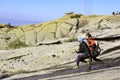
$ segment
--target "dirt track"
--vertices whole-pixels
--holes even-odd
[[[39,75],[35,75],[27,77],[26,77],[15,79],[12,80],[34,80],[43,79],[47,79],[45,78],[52,80],[61,79],[59,80],[69,78],[70,80],[70,77],[75,77],[75,75],[72,74],[76,74],[77,72],[77,74],[81,73],[86,72],[88,68],[86,64],[84,64],[84,66],[83,64],[79,70],[75,70],[71,68],[73,66],[64,66],[64,68],[62,69],[57,70],[53,72],[46,74]],[[115,69],[117,68],[114,69],[117,70],[119,69],[120,71],[120,67],[118,66],[120,66],[120,62],[119,58],[120,60],[119,56],[118,58],[111,58],[102,60],[105,62],[103,63],[99,63],[93,62],[92,65],[92,71],[96,71],[97,72],[97,74],[100,70],[102,71],[102,69],[107,69],[105,70],[108,71],[110,70],[107,70],[109,68],[115,67],[119,67],[119,68]],[[74,76],[66,76],[68,75],[72,75]],[[88,72],[88,73],[92,74],[90,73],[95,74],[91,72],[92,73]],[[57,76],[61,76],[62,77],[57,77]],[[99,71],[98,72],[97,71],[98,69]]]
[[[42,74],[40,70],[39,72],[38,70],[39,74],[34,74],[33,72],[31,76],[30,74],[32,73],[28,73],[27,77],[26,74],[21,76],[18,74],[12,76],[7,78],[2,79],[5,80],[36,80],[41,79],[39,80],[44,79],[42,80],[47,79],[51,80],[50,79],[54,80],[59,79],[61,80],[62,79],[74,80],[73,77],[76,78],[74,77],[78,77],[78,79],[75,80],[80,80],[79,79],[79,77],[80,76],[83,76],[81,74],[85,73],[86,77],[88,75],[89,77],[88,73],[90,73],[92,75],[98,76],[92,72],[86,72],[88,68],[86,64],[84,63],[80,64],[80,67],[82,67],[78,70],[73,70],[72,67],[75,66],[75,62],[73,63],[67,64],[60,66],[54,66],[49,68],[43,71],[51,70],[49,72]],[[101,59],[105,62],[103,63],[99,63],[93,62],[92,65],[92,71],[94,71],[100,75],[102,76],[103,74],[100,72],[104,70],[101,69],[105,69],[106,73],[110,75],[114,74],[118,75],[120,71],[119,72],[120,68],[119,70],[120,66],[120,48],[119,41],[116,41],[116,43],[105,42],[106,45],[102,46],[103,50],[104,49],[102,53],[103,54],[98,57],[99,58]],[[114,72],[109,72],[109,69],[107,68],[113,68],[113,71]],[[78,76],[76,76],[73,74],[78,74],[80,75]],[[118,67],[119,68],[115,68],[114,70],[114,67]],[[105,75],[103,78],[106,77]],[[117,80],[117,79],[113,77],[116,80]],[[111,78],[112,79],[107,79],[109,80],[113,79]],[[72,75],[74,76],[69,76]],[[82,79],[85,80],[87,79]],[[99,79],[94,79],[97,80]],[[112,48],[111,46],[112,44]],[[59,77],[60,76],[62,77]]]

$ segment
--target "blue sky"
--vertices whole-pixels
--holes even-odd
[[[119,7],[120,1],[120,0],[0,0],[0,23],[6,24],[10,22],[13,25],[31,24],[35,23],[44,22],[57,19],[63,16],[67,12],[73,11],[75,13],[80,13],[89,15],[90,14],[96,14],[109,15],[114,11],[119,11],[120,9],[120,5]]]

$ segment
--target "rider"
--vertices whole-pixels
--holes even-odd
[[[87,63],[88,62],[84,60],[90,57],[91,57],[91,53],[89,48],[87,44],[85,43],[83,38],[79,38],[78,40],[80,44],[79,46],[79,50],[75,52],[78,53],[82,53],[80,54],[79,54],[76,60],[76,63],[78,65],[73,68],[79,68],[79,62],[83,62]]]
[[[101,50],[98,43],[96,44],[93,37],[92,36],[89,32],[90,31],[86,30],[86,35],[87,39],[86,39],[88,43],[90,49],[91,55],[92,53],[92,58],[96,61],[101,61],[101,60],[96,58],[99,54],[101,51]],[[99,50],[99,51],[98,52],[98,50]]]

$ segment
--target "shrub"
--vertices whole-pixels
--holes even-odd
[[[84,31],[82,28],[81,33],[85,33],[85,29]]]
[[[13,28],[15,27],[10,24],[12,23],[9,23],[5,25],[6,26],[4,27]]]
[[[88,17],[93,18],[98,17],[98,15],[93,14],[95,15],[91,15]]]
[[[29,45],[27,45],[23,42],[19,40],[15,41],[9,44],[8,47],[10,49],[14,49],[23,47],[27,47]]]

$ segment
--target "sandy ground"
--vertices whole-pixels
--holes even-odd
[[[98,58],[102,59],[104,63],[100,63],[94,62],[92,64],[92,72],[86,72],[88,69],[87,65],[85,63],[81,63],[80,66],[81,68],[79,70],[75,70],[71,68],[76,65],[75,62],[69,64],[65,64],[61,66],[54,66],[46,70],[34,72],[21,74],[17,74],[7,78],[1,79],[4,80],[37,80],[41,79],[46,80],[44,79],[56,80],[56,79],[60,80],[64,79],[62,80],[119,80],[120,76],[119,78],[120,68],[120,41],[115,41],[114,43],[108,42],[102,42],[100,43],[103,50],[101,55]],[[5,53],[6,53],[6,51],[2,51]],[[66,44],[69,45],[69,44],[70,43]],[[7,54],[9,54],[8,52]],[[68,57],[67,59],[69,59]],[[77,58],[77,55],[76,56]],[[74,57],[75,59],[75,56]],[[93,77],[94,76],[96,77]]]

